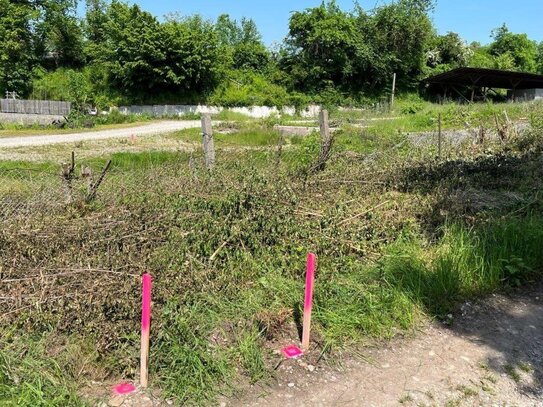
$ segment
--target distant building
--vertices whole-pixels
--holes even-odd
[[[486,100],[491,93],[497,94],[496,90],[500,89],[507,90],[508,98],[513,101],[531,101],[539,99],[543,99],[543,75],[530,73],[490,69],[476,68],[459,68],[428,78],[423,81],[429,88],[431,92],[435,93],[446,99],[449,97],[459,97],[468,102],[473,102],[477,100]]]

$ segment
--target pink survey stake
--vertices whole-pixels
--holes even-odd
[[[141,325],[142,331],[149,331],[150,327],[151,315],[151,287],[152,283],[150,274],[143,274],[143,282],[142,305],[142,314]]]
[[[150,274],[144,274],[142,278],[142,307],[141,330],[141,342],[140,365],[140,381],[141,387],[146,388],[148,385],[148,370],[149,348],[150,334],[151,312],[151,289],[152,283]]]
[[[302,349],[301,349],[294,345],[292,345],[282,349],[282,352],[285,357],[289,359],[297,358],[303,355],[303,351],[309,350],[310,336],[310,331],[312,307],[313,296],[316,264],[316,255],[312,253],[309,253],[307,259],[306,279],[304,303],[303,333],[302,336]]]
[[[305,293],[303,326],[302,345],[302,350],[309,350],[311,318],[313,297],[315,273],[316,265],[316,255],[312,253],[309,253],[307,259],[306,282]]]
[[[316,263],[316,255],[310,252],[307,259],[306,282],[305,296],[304,307],[304,314],[312,312],[312,307],[313,291],[315,275]]]

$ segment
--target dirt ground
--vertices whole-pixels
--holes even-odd
[[[451,315],[449,324],[433,323],[422,330],[411,339],[398,339],[383,347],[362,351],[363,358],[348,360],[341,369],[319,366],[306,365],[303,361],[288,361],[279,367],[275,383],[268,387],[256,386],[244,397],[222,401],[222,406],[262,406],[277,407],[359,406],[507,406],[530,407],[543,406],[543,283],[510,295],[496,295],[476,303],[465,303],[455,315]]]
[[[431,323],[409,338],[399,338],[387,344],[370,349],[363,349],[357,358],[346,358],[339,369],[321,361],[317,363],[317,355],[309,355],[301,359],[285,361],[279,365],[272,383],[250,386],[237,397],[223,398],[217,403],[221,407],[256,406],[277,407],[290,407],[367,406],[372,407],[401,406],[502,406],[535,407],[543,406],[543,282],[507,295],[495,295],[473,303],[467,302],[444,323]],[[147,407],[172,405],[172,401],[163,401],[149,393],[140,393],[128,398],[118,397],[104,398],[99,406]]]

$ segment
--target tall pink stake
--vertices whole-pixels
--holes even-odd
[[[309,253],[307,259],[306,284],[305,291],[304,312],[303,325],[302,348],[305,352],[309,349],[310,339],[310,331],[311,321],[312,305],[314,284],[316,264],[316,255],[312,253]]]
[[[152,280],[150,274],[144,274],[142,280],[143,284],[142,299],[142,308],[141,331],[141,343],[140,366],[140,381],[141,387],[146,388],[148,385],[148,369],[149,347],[150,334],[151,312],[151,294]]]

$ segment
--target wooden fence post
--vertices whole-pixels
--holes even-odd
[[[62,172],[63,178],[65,185],[65,189],[66,201],[69,205],[73,200],[73,189],[72,182],[74,177],[75,169],[75,154],[73,151],[71,154],[71,163],[66,163],[62,165]]]
[[[111,165],[112,161],[110,160],[109,159],[96,182],[92,184],[89,188],[89,190],[88,194],[86,198],[86,202],[89,203],[93,201],[96,197],[96,196],[98,189],[104,180],[105,176]]]
[[[321,143],[321,147],[319,159],[316,168],[317,171],[323,171],[326,166],[326,162],[328,159],[330,154],[332,141],[331,138],[329,124],[329,114],[327,110],[324,109],[320,111],[319,118],[320,125]]]
[[[213,138],[211,116],[208,114],[203,114],[202,118],[203,147],[204,151],[205,165],[208,170],[212,170],[215,164],[215,155],[214,142]]]
[[[393,106],[395,101],[396,83],[396,73],[394,73],[393,76],[393,80],[391,97],[390,104],[391,110]]]
[[[442,117],[441,113],[439,113],[438,120],[438,156],[439,160],[441,160],[442,154]]]

